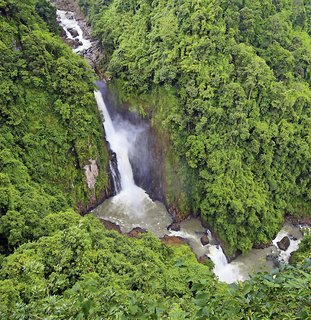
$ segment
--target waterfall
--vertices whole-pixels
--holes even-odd
[[[94,93],[99,109],[103,112],[104,118],[104,125],[106,136],[106,138],[110,145],[111,150],[116,154],[119,174],[120,174],[121,184],[121,189],[117,191],[119,191],[132,189],[136,187],[134,181],[132,168],[129,159],[129,149],[130,145],[126,135],[125,135],[123,130],[116,130],[113,124],[105,103],[103,99],[101,91],[95,91]],[[116,177],[118,176],[116,172],[112,173]],[[111,168],[113,171],[113,166]]]
[[[108,111],[101,92],[95,91],[95,96],[99,110],[101,110],[104,116],[104,126],[106,134],[106,138],[110,145],[111,150],[116,154],[117,159],[118,169],[120,176],[121,188],[118,194],[113,198],[112,202],[131,217],[144,216],[147,211],[152,207],[153,203],[144,190],[135,185],[132,168],[129,159],[129,154],[131,149],[135,143],[136,138],[139,128],[134,128],[124,121],[118,126],[114,124]],[[231,282],[243,279],[239,272],[238,267],[228,263],[225,254],[220,246],[210,245],[203,249],[203,254],[207,254],[213,262],[215,266],[213,271],[222,281]],[[171,232],[171,235],[177,235],[187,239],[195,245],[203,248],[200,242],[200,238],[195,235],[185,232]],[[117,172],[112,171],[113,176],[117,176]],[[156,220],[161,218],[159,216]]]
[[[94,93],[99,110],[101,110],[104,116],[104,123],[103,123],[106,135],[106,140],[109,142],[111,150],[116,154],[117,162],[118,174],[111,164],[112,174],[115,180],[118,176],[119,172],[120,184],[121,188],[116,188],[117,195],[113,198],[113,202],[117,205],[123,208],[124,211],[129,215],[136,216],[143,215],[153,204],[153,202],[144,190],[136,185],[134,181],[133,172],[129,157],[130,150],[135,148],[135,141],[141,130],[125,120],[119,119],[114,123],[111,118],[103,98],[101,91],[97,90]],[[142,162],[141,165],[145,165]]]
[[[107,200],[101,205],[94,209],[93,214],[101,219],[107,219],[119,225],[123,231],[127,232],[138,226],[153,232],[156,236],[160,237],[167,233],[171,236],[185,237],[198,257],[207,255],[214,263],[214,273],[219,277],[220,281],[231,283],[240,280],[245,280],[249,274],[258,269],[258,265],[266,265],[265,256],[268,251],[264,251],[264,256],[259,257],[259,250],[254,250],[245,257],[241,256],[229,264],[221,246],[212,243],[203,246],[200,240],[201,235],[206,231],[199,220],[190,219],[181,223],[181,231],[167,231],[167,226],[172,223],[172,219],[163,204],[151,200],[146,192],[135,184],[132,167],[129,158],[130,154],[140,168],[146,169],[142,154],[137,150],[147,148],[143,142],[146,138],[144,129],[138,125],[134,125],[122,119],[115,121],[110,116],[100,90],[96,90],[94,93],[99,109],[104,115],[104,126],[107,140],[112,151],[110,165],[112,177],[117,195]],[[57,10],[58,19],[66,34],[68,39],[75,40],[79,45],[74,51],[81,54],[93,45],[91,41],[84,39],[82,31],[72,12]],[[277,243],[283,236],[289,235],[291,243],[286,252],[279,253],[283,261],[287,261],[291,252],[297,249],[302,234],[293,236],[293,230],[282,229],[273,243],[277,248]],[[143,174],[148,174],[148,170],[142,170]],[[74,38],[74,29],[78,33]],[[210,231],[207,236],[212,239]],[[271,251],[271,248],[265,249]]]
[[[231,283],[235,282],[239,280],[242,281],[246,279],[248,277],[242,272],[241,267],[242,267],[240,264],[233,262],[229,264],[225,255],[220,245],[212,245],[208,248],[209,250],[208,257],[213,261],[214,265],[214,266],[213,270],[214,274],[218,276],[219,280],[227,283]]]

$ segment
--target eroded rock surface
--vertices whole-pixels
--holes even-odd
[[[90,159],[90,164],[84,167],[86,180],[88,187],[90,190],[94,190],[95,189],[96,179],[99,173],[98,171],[98,167],[96,161],[97,160],[94,160]]]
[[[204,234],[200,239],[201,242],[204,247],[206,245],[209,244],[209,239],[208,235]]]

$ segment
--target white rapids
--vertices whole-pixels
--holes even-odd
[[[80,44],[77,48],[73,49],[74,52],[79,53],[80,53],[92,47],[92,42],[89,40],[84,38],[82,29],[81,28],[77,20],[76,20],[73,12],[69,12],[61,10],[57,10],[57,16],[59,20],[60,25],[63,29],[65,32],[68,39],[77,40]],[[70,32],[71,29],[76,31],[78,34],[76,37]]]

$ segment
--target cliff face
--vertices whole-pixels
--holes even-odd
[[[160,94],[156,96],[149,95],[144,98],[126,95],[123,88],[119,86],[117,81],[110,81],[109,86],[110,90],[106,93],[105,98],[106,104],[111,107],[110,113],[112,114],[117,111],[121,117],[125,118],[137,126],[144,127],[143,135],[139,138],[136,144],[135,154],[130,155],[130,159],[133,170],[135,183],[146,191],[153,200],[159,200],[165,204],[174,219],[181,220],[197,211],[192,200],[194,175],[180,159],[174,150],[166,129],[163,126],[163,114],[152,112],[162,105],[166,105],[167,101],[161,101],[168,96]]]

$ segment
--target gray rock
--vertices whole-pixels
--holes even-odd
[[[76,38],[75,40],[74,38],[75,44],[76,47],[83,45],[83,44],[80,40]]]
[[[75,40],[71,39],[65,39],[64,41],[70,46],[74,48],[76,47],[76,43]]]
[[[67,19],[72,20],[74,19],[74,14],[69,12],[68,11],[65,15]]]
[[[280,265],[279,256],[277,251],[271,250],[271,253],[266,255],[266,260],[271,261],[272,261],[275,267],[279,267]]]
[[[87,185],[90,190],[94,190],[95,189],[96,179],[99,174],[98,166],[97,165],[96,160],[94,160],[90,159],[90,164],[85,166],[84,166],[86,181]]]
[[[166,228],[169,230],[176,231],[180,231],[181,228],[179,223],[174,223],[174,222]]]

